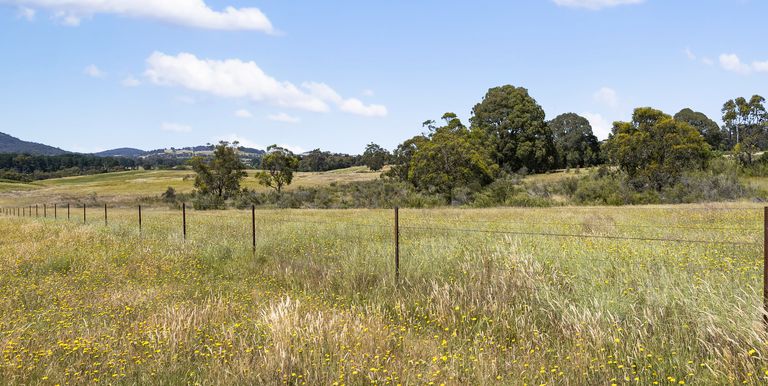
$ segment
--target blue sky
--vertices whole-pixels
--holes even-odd
[[[719,109],[728,98],[768,93],[768,48],[763,31],[768,2],[755,0],[668,1],[657,0],[386,1],[130,0],[0,0],[0,132],[76,151],[89,152],[125,146],[147,149],[196,145],[228,138],[254,147],[282,143],[300,151],[317,148],[358,154],[371,141],[390,149],[421,131],[420,123],[452,110],[467,122],[473,107],[490,87],[506,84],[526,87],[546,111],[548,120],[565,111],[587,115],[600,138],[605,137],[613,120],[628,120],[634,107],[653,106],[671,114],[689,106],[719,121]]]

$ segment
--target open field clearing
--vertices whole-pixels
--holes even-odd
[[[139,198],[148,196],[157,197],[169,187],[173,187],[178,193],[191,193],[194,187],[195,173],[190,170],[138,170],[136,171],[118,172],[43,180],[27,183],[0,182],[0,205],[21,205],[49,201],[75,200],[88,195],[96,195],[101,200],[107,200],[114,203],[135,201]],[[354,167],[350,168],[323,172],[295,172],[293,183],[285,189],[289,190],[303,187],[374,180],[380,177],[381,172],[372,172],[365,167]],[[266,187],[259,185],[254,176],[254,170],[248,170],[248,178],[243,180],[243,187],[259,191],[267,191]]]
[[[11,384],[340,384],[723,384],[768,382],[768,340],[762,320],[762,209],[752,204],[597,208],[400,210],[401,283],[395,284],[392,210],[256,210],[257,247],[251,251],[251,211],[187,212],[188,240],[182,239],[180,210],[148,209],[143,212],[143,235],[138,233],[136,209],[110,209],[108,226],[104,225],[102,209],[89,209],[87,225],[82,225],[82,212],[72,209],[72,219],[47,219],[0,217],[0,285],[0,378]]]

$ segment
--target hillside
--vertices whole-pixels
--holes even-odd
[[[193,190],[194,174],[191,170],[138,170],[42,180],[31,183],[17,183],[10,181],[0,181],[0,206],[19,206],[58,201],[76,200],[94,195],[114,203],[131,203],[142,197],[156,197],[163,193],[169,186],[181,193],[188,193]],[[293,183],[286,190],[293,190],[301,187],[326,186],[334,183],[341,184],[359,181],[366,181],[378,179],[382,172],[372,172],[363,166],[324,172],[295,172]],[[255,170],[248,170],[248,177],[243,180],[243,187],[260,191],[268,190],[260,185],[254,177]]]
[[[54,147],[38,143],[30,142],[22,140],[4,133],[0,133],[0,153],[24,153],[36,155],[60,155],[68,153],[67,151]]]
[[[146,151],[140,149],[132,148],[118,148],[95,153],[93,155],[104,157],[113,157],[117,156],[122,157],[139,157],[145,155]]]

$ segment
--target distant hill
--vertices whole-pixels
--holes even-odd
[[[207,156],[212,154],[214,150],[214,145],[203,145],[199,146],[178,148],[169,148],[150,150],[141,155],[145,157],[150,156],[155,156],[173,158],[189,158],[193,156]],[[264,150],[240,146],[238,149],[242,157],[251,158],[260,156],[266,153]]]
[[[147,152],[143,150],[134,148],[118,148],[95,153],[93,155],[104,157],[125,157],[130,158],[144,156]]]
[[[37,143],[24,141],[4,133],[0,133],[0,153],[24,153],[36,155],[60,155],[70,153],[59,148]]]
[[[204,145],[200,146],[177,148],[168,148],[146,151],[139,149],[126,147],[107,150],[95,153],[92,155],[103,157],[119,157],[132,158],[149,157],[172,158],[189,158],[196,155],[204,156],[211,155],[214,149],[214,145]],[[67,154],[72,153],[62,149],[42,144],[24,141],[4,133],[0,133],[0,153],[25,153],[35,155],[43,155],[47,156]],[[243,159],[250,159],[258,157],[265,154],[265,150],[243,147],[238,148]]]

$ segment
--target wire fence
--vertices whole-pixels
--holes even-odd
[[[599,218],[587,224],[567,221],[543,221],[536,219],[529,221],[520,221],[512,219],[481,220],[462,218],[443,218],[456,226],[434,225],[421,209],[410,211],[413,217],[401,218],[399,208],[395,208],[391,221],[381,222],[358,216],[349,221],[332,221],[293,217],[291,213],[283,213],[270,227],[274,229],[277,225],[307,226],[316,229],[346,228],[380,232],[377,242],[392,243],[395,283],[401,283],[400,250],[402,243],[409,244],[409,237],[445,237],[456,238],[465,235],[480,235],[518,239],[522,237],[547,240],[560,239],[607,241],[617,243],[635,242],[683,245],[698,245],[704,248],[720,248],[724,250],[736,248],[750,248],[745,255],[755,255],[755,261],[762,257],[763,268],[763,302],[762,319],[768,329],[768,251],[765,246],[768,233],[768,208],[685,207],[679,208],[653,207],[654,211],[696,212],[707,211],[735,211],[756,216],[755,221],[763,220],[762,228],[753,225],[735,226],[718,225],[709,218],[703,218],[711,225],[647,224],[617,223]],[[98,221],[105,226],[110,226],[110,208],[106,204],[98,207],[83,205],[78,206],[54,204],[43,204],[1,208],[1,213],[8,217],[66,220],[83,224],[93,224]],[[571,228],[580,228],[628,231],[639,229],[652,230],[660,233],[675,231],[713,232],[717,238],[683,237],[676,235],[643,235],[623,233],[613,234],[578,232]],[[242,224],[234,224],[235,231],[244,235],[243,229],[247,229],[251,248],[256,252],[258,240],[256,207],[251,206],[249,220],[237,218]],[[182,204],[178,224],[182,239],[186,242],[188,238],[188,213],[186,204]],[[138,205],[134,218],[139,234],[145,234],[146,213]],[[615,259],[581,255],[572,260],[605,264],[616,264]],[[564,255],[544,257],[545,253],[540,255],[541,259],[550,263],[562,263],[568,260]],[[222,214],[198,213],[200,219]],[[643,209],[639,207],[621,207],[635,211]],[[360,242],[372,242],[370,238],[361,237]],[[243,213],[227,211],[227,217],[233,217],[230,213]],[[567,208],[580,210],[594,208]],[[517,226],[526,229],[508,229]],[[762,256],[759,251],[762,245]]]

